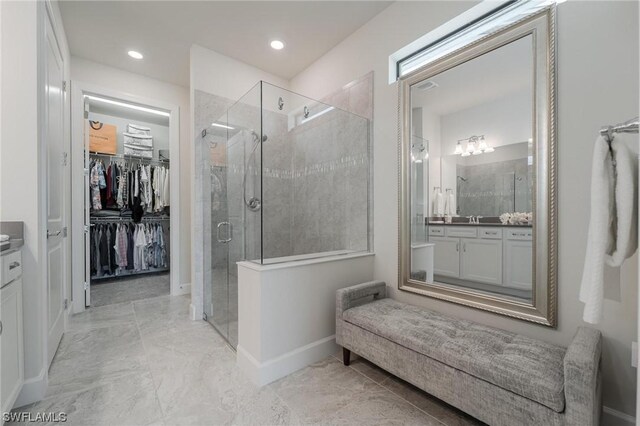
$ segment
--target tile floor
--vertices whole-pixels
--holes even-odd
[[[161,297],[94,308],[72,318],[51,367],[49,389],[45,400],[16,410],[33,412],[66,412],[69,425],[218,425],[226,424],[277,425],[287,424],[382,425],[476,425],[477,421],[433,398],[362,359],[354,358],[351,367],[346,367],[335,357],[331,357],[262,388],[254,387],[235,366],[235,354],[209,324],[203,321],[191,321],[188,317],[189,297]]]
[[[91,287],[91,303],[92,307],[96,307],[151,298],[170,294],[170,273],[160,273],[158,274],[140,275],[132,277],[126,277],[92,282]]]

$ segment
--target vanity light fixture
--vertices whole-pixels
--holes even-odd
[[[283,49],[285,45],[284,42],[283,42],[279,40],[273,40],[270,42],[270,46],[274,49],[277,50],[281,50]]]
[[[458,140],[456,148],[453,154],[460,155],[466,157],[472,155],[480,155],[480,154],[493,152],[496,150],[487,144],[484,135],[478,136],[475,135],[465,139]],[[462,151],[461,141],[467,141],[467,146],[465,151]]]
[[[479,146],[480,150],[484,153],[490,153],[495,151],[495,149],[486,143],[484,135],[480,137],[480,142]]]
[[[458,141],[454,152],[455,155],[462,155],[463,153],[462,146],[460,141]]]
[[[138,51],[130,50],[129,52],[128,50],[128,55],[132,58],[139,60],[143,59],[143,55],[139,52]]]

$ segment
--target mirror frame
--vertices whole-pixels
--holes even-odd
[[[399,275],[398,288],[402,290],[555,328],[557,324],[557,197],[556,142],[555,6],[552,5],[493,33],[472,42],[457,50],[399,79],[399,172],[399,256],[398,263]],[[533,291],[532,304],[520,302],[470,289],[457,288],[437,282],[431,284],[412,279],[410,274],[411,244],[410,168],[411,120],[411,86],[528,35],[533,35],[534,74],[533,117],[534,163],[536,178],[532,203],[534,212],[533,235]]]

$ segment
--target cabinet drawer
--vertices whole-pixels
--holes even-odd
[[[472,226],[452,226],[447,228],[447,237],[456,237],[469,238],[473,238],[477,237],[477,228]]]
[[[22,275],[22,266],[21,251],[17,251],[0,257],[1,268],[2,272],[2,286],[3,286],[14,280]]]
[[[530,228],[523,228],[519,229],[508,229],[506,233],[506,238],[512,240],[532,240],[532,229]]]
[[[502,239],[502,229],[498,228],[480,228],[479,231],[479,237],[485,239]]]
[[[438,236],[444,236],[445,234],[445,230],[443,226],[429,226],[429,235]]]

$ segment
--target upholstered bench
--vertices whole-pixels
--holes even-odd
[[[568,425],[595,426],[599,424],[600,406],[600,372],[601,338],[599,330],[580,327],[568,349],[502,330],[447,316],[419,307],[396,301],[386,297],[386,287],[384,282],[369,282],[337,291],[336,340],[344,349],[344,362],[347,366],[352,351],[427,392],[490,425]]]

